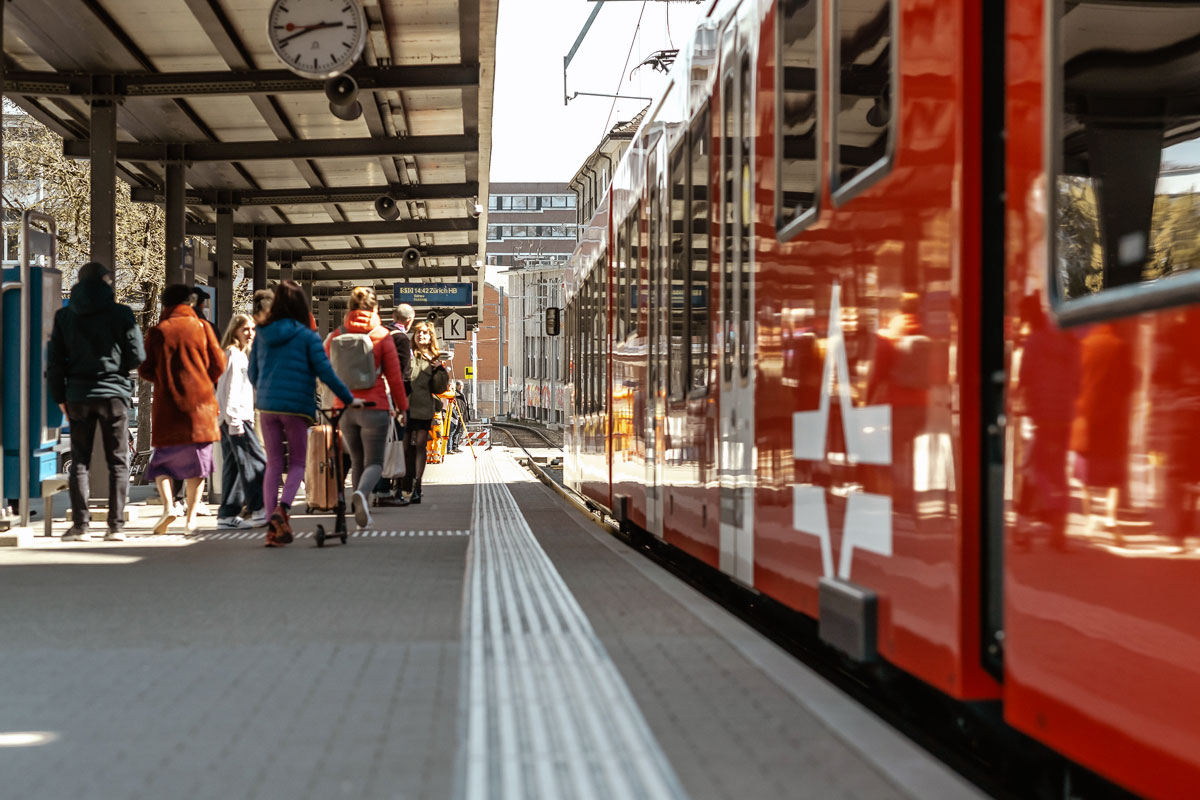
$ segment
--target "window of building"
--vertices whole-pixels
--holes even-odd
[[[527,226],[513,226],[511,229],[511,235],[515,237],[523,237],[527,236]]]
[[[691,155],[689,206],[690,234],[688,286],[686,304],[689,309],[688,342],[690,355],[690,390],[695,391],[707,390],[709,383],[709,359],[711,336],[709,325],[709,144],[711,133],[711,117],[709,108],[706,104],[691,129],[689,139]]]
[[[779,0],[778,7],[778,107],[777,150],[781,153],[776,196],[777,212],[776,226],[780,240],[789,238],[814,217],[819,190],[818,142],[820,129],[818,119],[819,55],[819,22],[818,3],[807,0]]]
[[[499,197],[495,195],[489,196],[488,206],[489,210],[497,210],[499,207]]]
[[[567,196],[557,195],[550,198],[551,202],[550,204],[552,208],[567,208]]]
[[[1052,116],[1058,144],[1053,153],[1052,173],[1051,294],[1060,323],[1071,324],[1192,302],[1200,285],[1200,105],[1194,97],[1200,74],[1194,43],[1200,35],[1200,10],[1194,3],[1184,6],[1079,4],[1056,10],[1056,44]]]
[[[567,208],[576,208],[577,203],[577,199],[575,195],[568,195],[567,198]]]
[[[840,0],[835,6],[836,90],[838,111],[835,122],[835,197],[845,200],[886,172],[890,164],[893,133],[894,90],[893,25],[895,0]]]
[[[526,197],[522,195],[518,195],[511,198],[512,203],[511,208],[513,210],[526,210]]]
[[[487,238],[490,240],[499,240],[501,237],[501,233],[500,226],[496,225],[488,225],[487,230]]]

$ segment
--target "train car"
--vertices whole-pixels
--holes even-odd
[[[573,415],[565,443],[567,482],[616,517],[818,622],[821,638],[859,662],[881,660],[960,702],[996,704],[1007,724],[1122,787],[1152,797],[1185,797],[1200,785],[1200,623],[1194,587],[1200,584],[1196,515],[1200,473],[1200,197],[1200,2],[1016,0],[716,0],[672,70],[670,87],[652,105],[571,262],[567,333]]]

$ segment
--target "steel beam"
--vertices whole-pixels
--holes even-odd
[[[478,149],[478,135],[459,135],[330,139],[278,141],[207,142],[201,141],[181,143],[151,142],[118,142],[116,149],[117,159],[123,161],[166,162],[179,160],[187,162],[214,162],[324,158],[367,158],[384,156],[459,155],[476,153]],[[68,158],[85,158],[90,154],[88,141],[64,140],[63,155]]]
[[[478,196],[479,187],[477,182],[442,184],[394,184],[375,186],[330,187],[269,190],[248,190],[188,189],[186,202],[190,205],[205,205],[213,207],[228,202],[235,206],[266,206],[318,204],[345,202],[373,202],[382,195],[389,194],[399,202],[456,199],[471,199]],[[133,186],[130,195],[133,202],[163,203],[165,195],[160,187]]]
[[[165,261],[165,286],[184,282],[183,268],[184,236],[186,220],[186,209],[184,201],[186,186],[186,166],[180,162],[174,162],[166,165],[166,184]]]
[[[388,281],[403,280],[406,276],[406,270],[399,268],[381,268],[375,269],[340,270],[328,270],[311,273],[311,282],[318,283],[353,281],[369,281],[373,280]],[[407,271],[407,275],[413,279],[431,277],[456,277],[460,272],[458,267],[434,267],[432,268],[414,268]],[[472,278],[476,275],[474,268],[465,267],[460,270],[464,278]],[[282,278],[283,269],[268,269],[269,277]]]
[[[422,219],[406,219],[391,221],[377,221],[256,225],[248,223],[233,224],[233,235],[242,238],[261,236],[270,239],[333,236],[398,235],[445,232],[469,232],[477,230],[478,220],[469,217]],[[214,236],[216,231],[214,223],[188,222],[185,233],[190,236]]]
[[[268,256],[267,240],[263,238],[256,238],[253,242],[253,270],[252,287],[255,292],[267,288]]]
[[[111,270],[116,270],[115,216],[116,151],[117,109],[113,101],[97,100],[91,103],[91,121],[88,154],[90,158],[90,260],[104,264]]]
[[[408,246],[392,247],[367,247],[344,249],[282,250],[266,251],[264,242],[264,250],[267,261],[296,263],[307,262],[329,262],[400,259]],[[438,245],[417,247],[421,252],[423,258],[452,257],[478,257],[480,245],[472,244],[462,245]],[[254,256],[254,252],[249,250],[235,250],[235,258],[249,258]],[[258,239],[254,243],[257,248]]]
[[[324,91],[324,81],[301,78],[286,69],[160,73],[88,73],[45,71],[9,71],[6,76],[6,92],[34,97],[179,97],[233,95],[244,96],[295,93],[320,93]],[[446,65],[360,66],[348,71],[362,90],[455,89],[477,87],[479,82],[479,67],[476,63]]]
[[[215,286],[217,295],[216,306],[213,310],[215,327],[219,337],[223,333],[233,314],[233,210],[225,208],[218,211],[216,226],[216,267]]]

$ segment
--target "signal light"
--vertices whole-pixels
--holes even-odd
[[[561,323],[561,310],[557,307],[547,307],[545,310],[545,332],[547,336],[556,336],[560,335]]]

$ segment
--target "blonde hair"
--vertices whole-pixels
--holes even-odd
[[[348,306],[349,310],[360,310],[373,311],[377,309],[378,303],[374,290],[370,287],[360,286],[362,287],[356,287],[351,291]]]
[[[243,348],[237,339],[236,334],[241,328],[248,323],[253,327],[253,319],[248,315],[244,313],[237,313],[232,318],[225,331],[220,344],[221,349],[224,350],[232,346],[244,352],[249,348]]]
[[[437,358],[440,353],[440,347],[438,342],[435,327],[429,322],[423,321],[417,323],[414,327],[411,340],[414,352],[419,352],[429,360]],[[425,348],[421,348],[417,343],[417,335],[422,331],[427,331],[430,336],[430,344]]]

